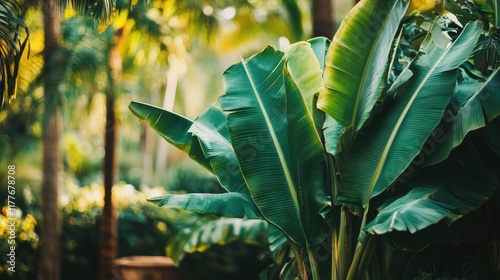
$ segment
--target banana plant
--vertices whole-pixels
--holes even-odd
[[[496,38],[484,22],[473,18],[458,25],[441,16],[423,21],[412,16],[405,17],[409,1],[397,0],[360,1],[345,19],[331,42],[323,37],[293,44],[282,51],[269,47],[227,69],[224,74],[225,94],[194,121],[145,103],[132,102],[129,109],[142,121],[146,122],[170,143],[182,150],[216,176],[227,192],[219,194],[189,194],[171,195],[150,199],[158,205],[224,217],[261,220],[268,223],[270,248],[277,264],[260,275],[267,280],[277,270],[281,279],[400,279],[405,265],[397,256],[407,250],[419,251],[436,241],[431,233],[439,233],[484,205],[500,186],[498,143],[500,139],[497,131],[500,112],[500,68],[483,69],[477,63],[477,56],[486,52]],[[404,39],[405,26],[410,22],[426,29],[425,36],[409,60],[396,59]],[[288,251],[293,253],[293,260],[286,259]]]

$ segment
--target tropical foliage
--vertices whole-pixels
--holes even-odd
[[[115,196],[119,220],[119,231],[127,234],[120,235],[118,240],[119,248],[118,257],[127,256],[136,254],[151,255],[163,255],[165,246],[169,243],[173,236],[181,232],[182,228],[195,223],[199,219],[194,215],[177,211],[165,211],[147,202],[147,196],[158,195],[165,192],[162,188],[155,188],[140,192],[134,189],[133,185],[120,184],[115,186]],[[95,184],[80,187],[69,180],[65,181],[65,193],[62,198],[63,236],[61,241],[63,245],[62,256],[63,267],[62,274],[62,279],[96,279],[99,272],[95,269],[98,265],[99,237],[98,233],[103,204],[102,197],[103,193],[102,186]],[[26,186],[21,189],[25,195],[18,202],[16,226],[16,254],[25,257],[17,259],[15,274],[9,271],[6,257],[1,258],[4,264],[0,267],[0,278],[5,279],[18,279],[22,280],[35,279],[39,268],[36,261],[41,249],[39,228],[41,217],[40,206],[41,202],[34,187]],[[4,207],[0,216],[1,249],[6,251],[10,245],[7,241],[9,220],[7,215],[8,207]]]
[[[129,107],[141,121],[145,121],[163,137],[215,175],[227,192],[219,194],[196,194],[170,195],[151,199],[162,206],[235,218],[264,220],[269,223],[269,240],[277,264],[260,275],[266,280],[276,272],[284,279],[372,279],[417,277],[403,273],[408,263],[399,258],[406,251],[418,251],[445,240],[457,243],[477,238],[477,235],[461,236],[456,233],[475,222],[467,217],[476,215],[495,195],[499,185],[498,120],[500,109],[498,42],[498,18],[500,13],[498,1],[446,1],[447,12],[433,18],[415,12],[406,17],[409,1],[395,0],[360,1],[345,19],[332,41],[322,38],[296,43],[281,51],[270,47],[230,67],[224,74],[225,93],[195,121],[144,103],[132,102]],[[293,252],[294,260],[286,258],[289,251]]]
[[[21,58],[28,42],[28,28],[22,20],[22,11],[20,5],[14,0],[8,0],[0,2],[0,95],[0,109],[3,105],[5,100],[9,101],[16,96],[17,86],[17,79]]]
[[[101,107],[103,92],[113,88],[116,92],[118,113],[128,97],[121,93],[136,93],[135,87],[147,88],[143,92],[154,93],[144,98],[159,99],[159,93],[165,85],[165,79],[157,79],[168,69],[178,68],[177,62],[188,57],[186,51],[205,47],[199,27],[205,28],[203,19],[219,25],[225,24],[226,29],[237,35],[233,26],[237,25],[249,32],[246,39],[239,43],[254,40],[256,31],[245,26],[259,21],[259,34],[272,30],[263,24],[270,18],[274,33],[285,33],[290,40],[296,40],[292,30],[282,20],[283,7],[276,1],[203,1],[120,1],[108,0],[98,1],[48,0],[44,1],[16,1],[24,7],[21,15],[31,29],[31,55],[29,61],[24,54],[20,74],[20,91],[22,96],[1,111],[0,161],[8,164],[21,163],[31,178],[40,178],[40,170],[44,167],[44,177],[54,179],[45,183],[43,189],[49,198],[44,200],[44,205],[52,206],[51,212],[45,212],[43,221],[38,215],[39,226],[34,231],[50,229],[55,231],[38,234],[45,239],[40,243],[52,251],[52,256],[37,253],[35,261],[41,259],[44,263],[36,267],[42,270],[52,270],[53,274],[44,278],[56,280],[59,269],[55,264],[59,258],[57,252],[61,233],[56,231],[62,226],[44,223],[58,220],[58,192],[65,190],[57,185],[61,176],[76,176],[82,186],[101,179],[102,137],[104,126]],[[135,152],[141,148],[139,136],[127,133],[127,120],[121,119],[118,123],[125,123],[125,129],[121,129],[121,142],[104,147],[108,154],[109,146],[126,147],[120,170],[117,177],[139,186],[139,181],[132,181],[142,175],[140,163],[129,150]],[[109,56],[111,47],[122,55],[123,78],[117,79],[110,85]],[[289,22],[302,29],[299,10],[294,1],[285,1]],[[64,117],[64,132],[45,129],[48,120],[61,112]],[[39,139],[43,130],[45,145],[50,148],[44,154],[48,160],[40,162]],[[22,30],[11,33],[2,30],[2,35],[20,35],[24,39]],[[88,22],[89,18],[99,25],[99,35]],[[167,56],[179,56],[177,61],[165,60]],[[152,156],[163,160],[167,157],[159,154]],[[64,166],[59,151],[64,149]],[[25,214],[34,212],[20,206]],[[11,54],[20,55],[18,51],[7,50]],[[112,17],[116,20],[112,26],[108,26]],[[214,58],[216,53],[212,48],[209,52]],[[3,1],[1,5],[7,6],[11,1]],[[198,19],[202,24],[192,24]],[[51,236],[55,245],[49,244]],[[76,128],[80,130],[75,133],[70,131]],[[73,114],[84,110],[85,114]],[[44,84],[53,86],[43,89]],[[298,14],[298,21],[292,18]],[[58,115],[58,123],[63,122]],[[66,238],[64,230],[61,237]],[[112,124],[106,127],[108,132]],[[61,139],[61,148],[57,144]],[[90,231],[95,227],[86,227]],[[37,269],[33,265],[31,272]],[[27,134],[31,136],[28,143]],[[35,192],[38,197],[38,188]]]

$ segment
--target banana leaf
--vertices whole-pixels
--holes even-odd
[[[167,111],[161,108],[143,103],[131,101],[129,108],[136,117],[141,121],[147,122],[150,126],[153,129],[168,142],[183,151],[187,153],[190,157],[212,173],[215,173],[209,161],[204,155],[199,142],[197,138],[193,136],[188,131],[193,123],[193,121],[187,118],[172,112]]]
[[[444,126],[436,131],[436,135],[440,135],[440,137],[432,137],[428,140],[429,148],[426,161],[423,166],[434,164],[445,160],[453,149],[458,146],[469,132],[485,126],[489,122],[500,114],[500,68],[498,68],[490,76],[480,87],[477,91],[469,93],[468,97],[455,115],[447,116],[443,117]]]
[[[325,113],[319,110],[316,106],[319,92],[323,86],[323,72],[326,53],[329,44],[329,40],[323,37],[319,37],[306,41],[299,42],[291,45],[285,49],[286,67],[292,78],[302,94],[308,107],[309,113],[314,120],[317,133],[322,137],[322,129],[325,118]]]
[[[327,152],[334,156],[337,154],[337,148],[338,142],[343,131],[344,131],[344,127],[343,127],[332,117],[328,115],[327,114],[323,127],[324,134],[325,140],[325,148]]]
[[[248,191],[237,162],[226,125],[226,117],[219,107],[215,105],[210,106],[207,110],[194,121],[188,119],[175,113],[164,110],[154,106],[136,102],[132,102],[129,106],[131,110],[141,121],[145,121],[149,123],[151,127],[170,143],[189,154],[189,156],[216,175],[222,186],[229,192],[234,192],[249,195]]]
[[[312,245],[322,241],[326,233],[325,225],[320,214],[321,210],[329,205],[329,200],[324,187],[325,158],[321,143],[303,96],[285,68],[284,53],[269,47],[258,54],[231,67],[224,73],[225,93],[219,100],[222,108],[227,115],[227,124],[237,159],[253,200],[267,221],[279,228],[292,240],[300,246]]]
[[[211,172],[215,173],[221,184],[230,193],[220,194],[194,194],[170,195],[158,198],[153,198],[149,200],[161,206],[176,208],[199,213],[207,213],[225,217],[234,217],[256,219],[262,219],[261,215],[253,202],[239,168],[230,140],[226,125],[226,117],[220,108],[214,105],[211,106],[193,122],[181,116],[150,105],[132,102],[129,107],[140,119],[146,121],[161,135],[171,143],[187,152],[196,160],[206,165],[206,160],[210,161]]]
[[[326,60],[325,79],[325,86],[321,92],[318,102],[318,107],[330,115],[340,124],[344,127],[353,126],[354,132],[358,131],[369,117],[373,107],[380,98],[384,89],[381,85],[385,86],[386,71],[388,67],[388,58],[392,47],[390,43],[395,37],[399,24],[407,9],[409,1],[391,0],[374,0],[372,1],[363,1],[354,7],[342,23],[339,29],[335,35],[329,48]]]
[[[385,243],[394,248],[404,251],[420,252],[429,246],[434,244],[440,246],[444,245],[459,246],[467,242],[482,242],[489,243],[499,228],[496,219],[499,211],[493,210],[498,208],[500,191],[497,185],[497,189],[480,208],[465,215],[454,221],[450,225],[450,220],[446,218],[437,223],[427,227],[414,233],[407,231],[395,231],[389,232],[381,236]]]
[[[382,206],[376,218],[365,227],[364,231],[370,234],[383,234],[394,231],[407,231],[414,233],[444,220],[448,224],[477,209],[491,196],[498,186],[498,178],[492,165],[487,163],[472,141],[466,141],[460,148],[458,159],[451,158],[439,165],[433,167],[410,183],[414,188],[404,196]]]
[[[331,42],[328,38],[324,37],[317,37],[311,39],[307,41],[311,46],[320,66],[321,72],[323,75],[326,65],[326,56]]]
[[[450,41],[441,31],[439,25],[435,24],[423,42],[422,47],[417,57],[405,71],[412,71],[413,75],[405,84],[400,87],[392,99],[386,100],[384,110],[364,129],[359,132],[351,146],[349,155],[342,156],[349,159],[339,164],[340,184],[336,203],[346,205],[356,214],[361,215],[366,208],[370,199],[384,191],[409,165],[413,158],[418,155],[430,134],[439,123],[444,111],[452,96],[457,76],[457,68],[469,58],[482,30],[482,23],[474,22],[467,25],[453,44],[449,45]],[[348,145],[349,139],[340,139]]]
[[[311,115],[313,111],[317,109],[313,107],[313,97],[318,94],[323,85],[323,80],[321,68],[321,65],[310,43],[305,41],[301,41],[291,45],[285,49],[286,66],[292,78],[302,94],[303,95],[309,110]]]
[[[209,160],[214,171],[221,185],[229,192],[234,192],[249,195],[248,190],[237,161],[226,125],[226,117],[220,108],[216,105],[212,105],[201,115],[196,119],[188,131],[198,137],[201,146],[205,156]]]
[[[179,194],[169,195],[148,199],[148,201],[155,203],[160,207],[181,209],[184,210],[204,214],[212,214],[220,217],[235,218],[262,219],[262,216],[248,194],[230,193],[215,194],[207,193],[192,193],[190,194]]]
[[[496,28],[498,28],[498,21],[499,5],[498,0],[484,0],[480,1],[458,0],[451,0],[449,1],[444,1],[444,8],[448,11],[456,15],[457,19],[463,24],[467,24],[465,23],[476,20],[483,20],[484,22],[488,22]]]

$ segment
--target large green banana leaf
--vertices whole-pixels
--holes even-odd
[[[311,39],[307,41],[311,46],[320,66],[321,72],[323,75],[326,65],[326,56],[331,42],[328,38],[324,37],[317,37]]]
[[[204,155],[199,142],[197,138],[193,136],[188,131],[193,123],[193,121],[175,113],[167,111],[161,108],[143,103],[132,101],[129,106],[129,107],[133,114],[137,116],[139,120],[147,122],[151,127],[153,129],[168,142],[188,154],[193,159],[208,170],[214,173],[214,171],[209,161]]]
[[[202,149],[206,158],[210,160],[211,165],[222,186],[229,192],[236,192],[249,195],[247,187],[240,170],[232,145],[226,123],[226,117],[220,108],[216,105],[212,105],[201,115],[196,119],[188,131],[199,138]]]
[[[321,70],[322,78],[323,79],[324,71],[326,67],[326,57],[331,41],[324,37],[318,37],[308,40],[309,44],[310,43],[314,53],[320,65]],[[312,113],[313,119],[315,123],[316,128],[319,133],[322,143],[325,143],[325,137],[323,129],[324,124],[327,117],[326,113],[318,108],[317,104],[319,97],[319,92],[313,96],[312,105]],[[322,85],[324,86],[323,80]]]
[[[308,107],[310,114],[317,108],[313,108],[313,99],[316,94],[318,94],[323,85],[323,78],[321,70],[321,65],[310,43],[305,41],[301,41],[291,45],[285,49],[286,66],[292,78],[302,94]]]
[[[451,103],[450,104],[450,110],[452,114],[456,114],[460,109],[462,107],[467,104],[468,101],[479,92],[484,85],[488,78],[486,75],[486,77],[480,72],[475,69],[475,65],[470,61],[468,61],[459,67],[459,75]]]
[[[457,68],[469,58],[482,30],[482,23],[474,22],[467,25],[454,43],[450,47],[448,38],[441,32],[440,26],[435,23],[424,41],[417,57],[405,71],[412,71],[413,75],[405,84],[400,87],[393,98],[387,100],[383,111],[364,129],[359,132],[351,147],[347,158],[339,168],[341,179],[336,203],[347,205],[355,214],[362,214],[370,199],[384,191],[405,169],[421,150],[424,143],[440,121],[444,111],[452,96],[457,76]]]
[[[344,129],[334,118],[328,115],[327,115],[324,123],[323,128],[325,140],[325,148],[327,152],[334,156],[336,155],[338,142],[342,133]]]
[[[410,184],[416,187],[402,197],[382,206],[376,218],[366,226],[365,231],[371,234],[383,234],[393,231],[407,231],[414,233],[439,222],[445,220],[450,223],[458,219],[464,215],[479,208],[492,194],[497,188],[499,179],[495,174],[492,166],[486,163],[472,141],[466,141],[460,147],[459,160],[452,158],[424,173],[426,178],[421,179],[417,177],[415,182]]]
[[[354,7],[342,23],[339,29],[335,35],[329,48],[326,60],[325,79],[325,86],[320,95],[318,102],[318,107],[330,115],[340,124],[345,127],[354,126],[354,132],[358,131],[369,117],[375,103],[379,100],[384,88],[380,87],[386,77],[385,73],[388,66],[388,58],[392,47],[390,43],[394,38],[399,26],[399,24],[407,9],[409,1],[397,0],[374,0],[370,1],[363,1]]]
[[[216,245],[226,245],[232,242],[240,241],[246,244],[255,245],[267,244],[267,231],[268,225],[266,221],[252,220],[246,220],[230,218],[219,218],[217,219],[201,219],[196,225],[191,227],[176,235],[167,247],[167,255],[173,259],[179,265],[186,254],[198,252],[200,253],[205,251]]]
[[[223,187],[230,192],[236,192],[248,195],[248,190],[239,168],[225,123],[226,123],[226,117],[219,107],[213,105],[210,107],[194,121],[192,121],[184,117],[154,106],[136,102],[131,102],[130,107],[131,111],[142,121],[148,122],[152,128],[156,131],[170,143],[182,150],[186,152],[196,161],[216,175]]]
[[[329,205],[329,200],[324,187],[324,178],[325,158],[321,143],[303,96],[285,68],[284,54],[269,47],[260,53],[229,68],[224,74],[225,94],[219,99],[222,109],[228,114],[227,123],[233,145],[241,170],[253,199],[265,219],[279,228],[292,240],[300,246],[316,244],[322,241],[326,233],[324,221],[319,212]]]
[[[212,214],[220,217],[237,218],[262,219],[262,216],[248,194],[232,193],[213,194],[211,193],[192,193],[190,194],[181,194],[169,195],[148,199],[148,201],[153,202],[162,207],[180,209],[192,212],[207,214]]]
[[[322,129],[325,118],[325,113],[319,110],[316,105],[319,93],[323,85],[323,72],[325,65],[325,61],[326,53],[330,42],[327,38],[319,37],[308,41],[304,41],[293,44],[285,49],[286,67],[292,78],[302,94],[309,109],[309,114],[313,117],[318,135],[322,136]]]
[[[160,108],[132,101],[130,108],[140,119],[146,121],[161,135],[171,143],[192,155],[191,151],[198,151],[193,158],[203,165],[209,160],[211,169],[216,175],[224,188],[231,193],[219,194],[194,194],[172,195],[150,199],[162,206],[196,212],[213,214],[218,216],[257,219],[263,218],[251,198],[240,170],[232,146],[226,124],[226,117],[220,108],[214,105],[211,106],[193,122],[174,113],[166,111]]]
[[[500,114],[500,68],[498,68],[482,85],[478,90],[469,94],[468,100],[458,109],[458,113],[453,117],[443,117],[444,127],[440,128],[436,132],[439,137],[432,137],[427,141],[430,145],[425,165],[431,165],[445,160],[453,149],[459,145],[470,131],[483,127]]]

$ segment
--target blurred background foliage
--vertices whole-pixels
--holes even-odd
[[[215,178],[176,150],[172,149],[146,126],[139,124],[127,107],[132,99],[170,108],[189,117],[195,117],[222,92],[222,73],[230,65],[268,45],[281,49],[294,42],[312,37],[311,0],[236,0],[188,1],[160,0],[117,0],[111,25],[107,26],[77,15],[76,10],[69,6],[63,12],[61,51],[63,70],[59,75],[61,96],[53,101],[62,108],[64,121],[63,150],[63,182],[59,204],[63,216],[62,255],[62,279],[96,279],[98,271],[99,222],[103,206],[102,163],[104,155],[105,91],[107,86],[108,54],[118,29],[122,34],[117,46],[121,56],[122,74],[114,86],[117,93],[116,106],[119,126],[118,143],[118,183],[113,190],[118,219],[118,256],[143,255],[158,255],[175,254],[182,270],[190,275],[188,279],[234,279],[235,275],[248,277],[239,279],[256,279],[259,272],[273,262],[267,250],[266,229],[262,224],[249,224],[238,226],[248,234],[229,234],[237,222],[160,208],[145,199],[169,192],[221,192],[221,187]],[[23,9],[23,18],[30,31],[30,51],[23,54],[19,71],[17,98],[0,110],[0,203],[7,206],[7,165],[16,165],[17,248],[16,279],[36,279],[40,244],[40,187],[42,179],[42,126],[45,118],[43,83],[49,73],[43,73],[43,55],[44,43],[42,1],[18,0]],[[356,1],[332,1],[336,27]],[[6,207],[0,216],[0,233],[2,240],[8,237]],[[1,255],[0,279],[8,275],[5,255]],[[0,251],[6,252],[8,243],[1,241]],[[194,248],[197,241],[205,246]],[[208,231],[213,235],[202,235]]]

